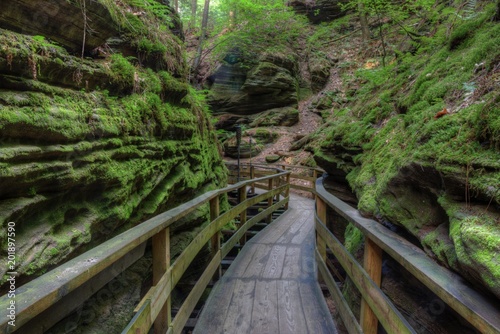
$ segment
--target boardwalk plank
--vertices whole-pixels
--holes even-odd
[[[247,269],[253,258],[255,250],[251,245],[247,245],[249,246],[243,248],[239,253],[234,261],[234,265],[231,265],[225,275],[228,277],[242,277],[244,273]]]
[[[308,224],[307,222],[314,217],[314,213],[310,211],[306,213],[312,217],[307,219],[305,224],[303,224],[298,234],[295,235],[291,241],[292,244],[303,244],[307,237],[313,236],[314,225],[312,224]],[[314,245],[314,242],[310,245]]]
[[[217,283],[213,289],[207,301],[206,306],[203,310],[204,316],[199,319],[193,334],[202,333],[219,333],[221,328],[223,327],[226,319],[236,282],[234,279],[223,279]]]
[[[304,276],[301,269],[301,248],[294,246],[289,246],[287,248],[283,271],[282,276],[283,279],[289,279],[300,278]]]
[[[313,285],[301,282],[300,285],[300,292],[303,309],[309,333],[322,334],[336,333],[335,327],[330,314],[327,314],[324,309],[318,308],[316,306],[316,300],[323,297],[318,286],[313,286]]]
[[[278,303],[280,307],[278,311],[279,315],[279,333],[308,333],[308,331],[303,312],[299,293],[298,282],[291,280],[282,280],[278,282]]]
[[[307,221],[307,217],[302,214],[298,216],[297,215],[296,220],[282,236],[275,242],[278,243],[282,243],[287,244],[291,243],[294,238],[304,229],[307,229]]]
[[[257,278],[261,277],[261,275],[270,256],[271,250],[271,246],[267,245],[259,245],[253,244],[249,245],[254,254],[251,261],[251,265],[248,266],[244,273],[241,277],[248,278]]]
[[[256,282],[255,297],[252,314],[252,333],[267,334],[273,334],[278,333],[278,302],[277,285],[275,280],[259,280]]]
[[[276,245],[272,247],[266,266],[262,275],[262,277],[267,278],[276,278],[274,279],[280,278],[283,270],[283,265],[287,248],[286,246],[282,245]]]
[[[237,279],[233,295],[229,308],[230,312],[228,312],[225,321],[223,331],[225,333],[249,333],[251,326],[251,320],[253,304],[252,300],[254,299],[255,289],[255,280],[241,280]],[[216,332],[207,332],[205,333],[218,333]]]

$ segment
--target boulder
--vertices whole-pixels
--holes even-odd
[[[281,156],[279,155],[269,155],[265,157],[266,162],[269,163],[274,163],[280,160]]]

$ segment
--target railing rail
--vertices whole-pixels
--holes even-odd
[[[137,313],[124,331],[126,333],[147,333],[154,323],[155,333],[180,332],[208,283],[219,267],[222,259],[253,224],[266,217],[270,220],[273,212],[288,204],[289,180],[290,172],[274,169],[274,173],[251,180],[245,180],[221,189],[210,191],[175,208],[156,216],[84,253],[49,272],[18,288],[16,292],[16,327],[8,325],[8,308],[10,301],[7,295],[0,297],[0,332],[9,333],[18,329],[40,314],[58,303],[61,299],[93,279],[120,259],[151,238],[153,250],[153,285],[136,309]],[[174,263],[170,265],[170,235],[169,228],[172,224],[206,203],[210,205],[210,222],[177,258]],[[196,255],[210,240],[213,258],[181,307],[175,318],[171,320],[170,293]],[[240,219],[239,230],[224,245],[220,245],[220,230],[237,215]],[[223,214],[219,212],[219,197],[233,191],[238,191],[240,203]],[[246,199],[247,187],[255,182],[266,182],[269,190],[254,197]],[[268,200],[268,207],[250,220],[246,219],[246,209],[262,200]]]
[[[451,308],[459,314],[481,333],[500,333],[500,304],[490,301],[467,285],[462,278],[437,264],[420,249],[403,238],[373,220],[362,217],[356,209],[343,202],[325,190],[321,178],[316,181],[316,209],[317,259],[319,271],[335,301],[341,317],[349,333],[377,333],[377,325],[379,321],[388,333],[411,333],[415,331],[380,289],[382,270],[382,253],[385,252],[401,265],[446,303]],[[362,231],[365,237],[365,249],[362,267],[326,227],[327,207],[329,207],[346,220]],[[362,295],[362,303],[359,322],[354,316],[337,286],[325,263],[327,247],[331,250]]]

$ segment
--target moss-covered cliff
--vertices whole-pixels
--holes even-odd
[[[178,19],[168,8],[155,1],[60,1],[51,1],[50,6],[11,2],[0,16],[0,26],[11,30],[2,29],[0,36],[0,217],[0,255],[6,256],[6,224],[11,221],[16,223],[16,268],[21,276],[19,282],[41,274],[55,265],[131,226],[226,182],[225,170],[203,96],[191,89],[185,79],[187,71],[180,38],[174,34]],[[37,29],[38,21],[24,30],[23,22],[30,22],[32,18],[27,13],[45,15],[47,23]],[[187,223],[174,229],[174,244],[177,235],[194,227]],[[2,283],[7,267],[5,262],[0,265]],[[60,22],[72,24],[71,30]],[[25,10],[25,6],[32,6],[31,11]],[[25,31],[33,35],[21,34]]]
[[[478,2],[472,13],[463,11],[463,7],[437,3],[425,22],[421,17],[409,18],[407,23],[415,29],[411,34],[399,36],[390,31],[391,24],[384,26],[387,41],[376,40],[363,47],[368,53],[380,50],[380,43],[386,43],[391,52],[384,67],[381,58],[368,58],[343,51],[337,51],[339,60],[330,79],[339,82],[334,89],[326,89],[321,96],[322,114],[326,125],[313,135],[309,149],[314,150],[317,163],[333,175],[344,175],[358,198],[360,210],[389,224],[397,225],[439,263],[459,273],[480,289],[489,291],[500,298],[500,127],[500,50],[500,23],[494,19],[496,9],[494,2]],[[331,23],[331,28],[339,30],[353,28],[347,20]],[[326,31],[322,28],[317,31],[316,39]]]

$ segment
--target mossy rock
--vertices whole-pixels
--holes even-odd
[[[299,121],[299,113],[297,109],[293,107],[284,107],[282,108],[277,108],[268,110],[259,114],[255,116],[253,120],[250,124],[251,127],[276,126],[291,126],[295,124]]]
[[[263,148],[262,144],[256,143],[254,139],[251,141],[250,137],[242,137],[239,150],[239,158],[249,158],[257,156],[261,152]],[[232,158],[238,158],[238,149],[236,137],[234,137],[224,142],[223,146],[224,150],[224,154]]]
[[[269,163],[274,163],[280,160],[281,156],[277,155],[269,155],[265,157],[266,162]]]
[[[443,198],[440,202],[443,204],[450,216],[450,224],[449,235],[455,247],[458,271],[470,281],[477,285],[485,287],[490,291],[498,298],[500,298],[500,226],[498,223],[498,216],[491,212],[486,211],[484,206],[475,206],[469,207]]]
[[[259,143],[265,144],[269,144],[275,142],[279,136],[279,134],[270,130],[262,128],[257,128],[259,129],[255,129],[253,136]]]

